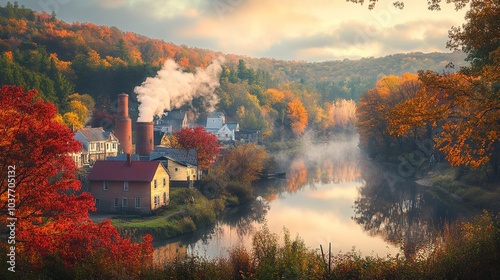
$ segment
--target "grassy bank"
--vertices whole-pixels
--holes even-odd
[[[482,169],[474,169],[463,167],[451,167],[445,163],[436,165],[436,168],[429,173],[429,179],[433,186],[436,186],[442,188],[451,194],[461,199],[467,205],[476,209],[486,209],[493,212],[500,212],[500,180],[496,179],[488,178],[489,175],[488,172]]]
[[[298,237],[292,239],[286,229],[282,238],[265,228],[257,232],[253,238],[253,243],[251,251],[239,246],[230,250],[228,256],[210,260],[202,257],[194,256],[189,256],[155,268],[145,272],[144,279],[500,279],[500,271],[496,268],[500,267],[500,230],[498,217],[493,216],[486,212],[467,223],[455,225],[448,228],[442,242],[438,244],[429,252],[414,259],[405,259],[399,256],[370,257],[363,257],[355,252],[351,252],[339,255],[323,256],[319,251],[306,248],[303,241]]]
[[[112,223],[119,231],[122,236],[134,239],[149,233],[156,239],[162,239],[169,238],[192,232],[199,228],[205,227],[215,223],[216,217],[223,211],[226,202],[224,198],[220,198],[209,200],[196,189],[180,188],[171,188],[170,193],[171,200],[169,207],[151,216],[129,215],[121,215],[112,217]]]

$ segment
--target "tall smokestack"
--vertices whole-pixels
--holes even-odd
[[[154,139],[153,126],[153,122],[136,122],[136,153],[141,156],[149,156],[152,150],[154,150]]]
[[[121,146],[122,152],[126,154],[132,154],[132,123],[128,113],[128,94],[123,93],[118,95],[118,115],[115,121],[115,135],[118,139]]]

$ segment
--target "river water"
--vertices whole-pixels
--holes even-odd
[[[200,230],[176,239],[155,242],[155,261],[159,263],[170,260],[176,255],[194,254],[211,258],[225,255],[232,246],[242,245],[251,250],[253,234],[265,226],[282,238],[284,229],[288,230],[292,238],[299,236],[310,249],[319,249],[321,245],[327,253],[329,245],[333,254],[354,251],[364,256],[382,256],[403,254],[407,257],[413,257],[432,245],[432,242],[446,224],[468,216],[472,213],[464,209],[459,202],[453,200],[437,189],[418,185],[411,178],[396,181],[392,178],[399,178],[397,168],[382,168],[364,158],[359,149],[357,136],[349,136],[326,143],[314,143],[305,141],[303,151],[292,155],[283,153],[273,155],[281,169],[287,173],[286,179],[275,179],[257,182],[257,199],[248,205],[229,210],[213,227]]]

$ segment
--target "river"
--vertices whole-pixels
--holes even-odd
[[[155,261],[159,263],[170,260],[176,255],[194,254],[211,258],[225,255],[232,246],[242,245],[251,251],[252,235],[265,226],[282,238],[284,229],[288,230],[292,238],[299,236],[309,248],[318,249],[322,246],[326,252],[331,245],[332,254],[354,251],[364,256],[382,256],[403,254],[407,257],[413,257],[432,245],[432,241],[440,232],[445,224],[472,215],[438,189],[418,185],[411,179],[395,182],[391,180],[397,172],[374,164],[363,156],[358,146],[358,140],[356,136],[341,138],[331,142],[314,144],[305,140],[303,152],[292,154],[282,153],[273,155],[281,169],[287,172],[286,179],[276,179],[257,182],[257,199],[248,205],[227,211],[212,228],[203,229],[176,239],[155,242]]]

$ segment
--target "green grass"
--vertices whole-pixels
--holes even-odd
[[[438,186],[459,197],[467,204],[479,210],[486,209],[495,212],[500,211],[500,185],[498,181],[490,180],[489,181],[485,171],[480,169],[475,170],[470,168],[460,167],[441,166],[432,173],[430,180],[434,186]]]
[[[135,240],[139,240],[142,235],[150,234],[156,239],[160,239],[169,238],[192,232],[199,228],[215,223],[216,217],[221,213],[225,206],[225,201],[223,198],[219,199],[207,200],[197,189],[179,188],[171,188],[170,195],[171,200],[168,208],[150,216],[132,215],[118,215],[113,217],[111,221],[123,237],[129,237]],[[190,200],[193,196],[195,198],[194,203]]]

